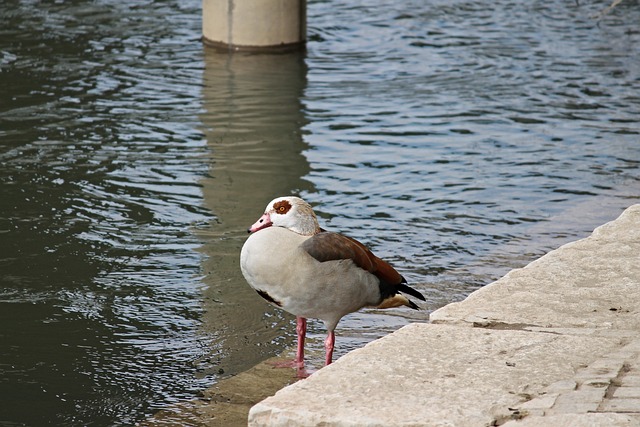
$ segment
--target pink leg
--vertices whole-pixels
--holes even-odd
[[[329,332],[326,339],[324,344],[325,348],[326,355],[325,360],[325,364],[328,365],[332,363],[332,359],[335,341],[335,335],[334,331],[329,331]]]
[[[305,318],[300,317],[296,317],[296,329],[298,340],[296,355],[295,359],[283,362],[274,362],[270,363],[275,367],[282,368],[289,368],[293,367],[297,369],[297,376],[300,378],[305,378],[309,376],[309,373],[304,368],[304,347],[307,322]]]
[[[298,368],[302,368],[304,365],[304,348],[306,332],[307,322],[305,318],[301,317],[296,317],[297,324],[296,325],[296,329],[298,340],[297,348],[296,357],[294,362]]]

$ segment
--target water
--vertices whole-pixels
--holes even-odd
[[[201,47],[196,35],[197,25],[190,23],[198,13],[197,5],[147,4],[130,10],[129,4],[77,2],[56,3],[16,2],[3,5],[1,14],[0,123],[2,210],[0,216],[2,236],[0,263],[0,425],[131,425],[147,413],[194,393],[206,383],[194,377],[198,356],[208,353],[208,338],[198,330],[202,313],[200,270],[201,256],[195,251],[201,244],[189,230],[208,224],[212,215],[203,205],[199,179],[208,172],[207,145],[198,129],[199,93],[202,75]]]
[[[599,2],[483,2],[472,1],[310,2],[308,52],[282,55],[225,55],[201,47],[199,1],[131,2],[78,0],[42,3],[10,0],[0,10],[0,231],[0,425],[130,425],[175,402],[193,397],[206,386],[283,350],[293,342],[292,318],[265,305],[244,282],[238,270],[238,254],[247,230],[274,196],[296,192],[315,205],[324,228],[342,231],[370,245],[376,253],[391,262],[428,297],[422,313],[405,310],[358,313],[346,317],[337,329],[338,356],[413,320],[425,321],[428,311],[461,298],[477,288],[616,217],[640,196],[640,35],[638,2],[624,1],[599,23],[590,17],[607,5]],[[310,352],[321,352],[322,325],[310,323]]]

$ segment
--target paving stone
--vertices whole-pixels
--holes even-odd
[[[624,414],[602,413],[592,413],[588,414],[564,414],[529,417],[519,420],[508,421],[500,426],[502,427],[640,427],[640,419],[632,415]]]
[[[640,387],[640,375],[634,375],[629,373],[629,374],[623,376],[621,380],[622,384],[622,385],[630,387]]]
[[[605,389],[611,385],[612,384],[612,380],[593,379],[586,379],[588,380],[584,380],[581,384],[581,388],[601,388]]]
[[[542,396],[523,403],[517,407],[519,409],[529,411],[529,412],[535,409],[549,409],[554,405],[559,394],[555,393],[551,394],[547,394]]]
[[[549,393],[557,393],[571,391],[575,390],[577,388],[577,384],[575,380],[571,379],[569,380],[563,380],[557,381],[551,384],[545,388],[545,391]]]
[[[623,386],[618,388],[614,391],[612,398],[635,398],[640,399],[640,387],[629,387]]]
[[[624,364],[624,359],[620,358],[611,358],[606,356],[602,358],[595,361],[589,365],[588,370],[595,370],[602,373],[611,374],[615,377],[622,368]]]
[[[544,413],[546,414],[579,413],[596,412],[602,402],[602,398],[598,399],[592,399],[587,396],[587,397],[576,394],[578,392],[572,392],[574,393],[559,396],[556,400],[554,406]]]
[[[640,414],[640,398],[615,398],[611,399],[608,399],[603,402],[600,408],[600,412],[635,412]]]
[[[636,354],[640,353],[640,339],[636,339],[624,347],[624,350],[632,351],[636,353]]]

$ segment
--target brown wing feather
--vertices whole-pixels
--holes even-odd
[[[328,232],[323,231],[308,239],[302,244],[302,248],[313,257],[321,262],[345,259],[351,259],[356,265],[373,274],[380,280],[380,300],[376,308],[389,308],[404,305],[414,309],[420,309],[417,305],[398,292],[406,293],[421,300],[425,301],[425,297],[419,292],[407,285],[405,278],[389,264],[376,256],[365,246],[356,240],[340,234]]]
[[[346,236],[343,237],[362,249],[361,250],[365,252],[369,260],[373,266],[373,270],[368,270],[378,277],[382,281],[394,285],[402,283],[404,279],[390,264],[374,255],[364,244],[352,238]]]
[[[321,232],[310,238],[302,244],[302,248],[313,257],[321,262],[344,259],[350,259],[358,266],[377,276],[383,282],[393,285],[397,285],[404,282],[404,278],[388,263],[374,255],[366,246],[354,239],[337,233],[329,232]]]

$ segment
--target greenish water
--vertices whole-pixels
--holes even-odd
[[[428,297],[424,312],[370,311],[347,316],[338,327],[338,356],[414,320],[425,321],[430,310],[462,297],[561,244],[580,238],[640,199],[640,161],[640,10],[636,1],[623,2],[599,23],[590,16],[607,6],[600,2],[499,2],[455,1],[439,2],[309,1],[307,52],[284,55],[229,55],[205,49],[200,42],[200,2],[77,1],[44,2],[8,1],[0,11],[0,425],[132,425],[163,407],[198,395],[203,388],[287,348],[293,340],[292,318],[264,304],[242,280],[237,259],[249,225],[255,221],[269,200],[278,195],[298,192],[315,206],[325,228],[344,232],[366,243],[391,262]],[[309,347],[321,351],[322,325],[311,322]]]

